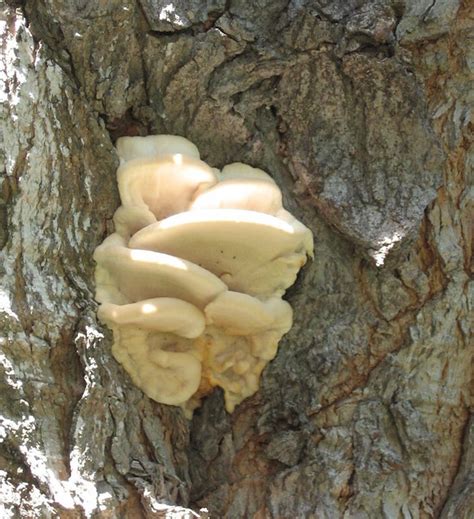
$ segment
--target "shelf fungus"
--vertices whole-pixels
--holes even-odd
[[[179,406],[190,416],[202,398],[218,385],[224,390],[226,408],[230,412],[244,399],[257,391],[260,375],[266,365],[276,354],[279,341],[292,325],[292,308],[282,297],[286,289],[293,284],[299,270],[313,253],[313,239],[310,230],[283,208],[281,192],[274,180],[264,171],[239,163],[227,165],[220,171],[203,162],[195,145],[180,136],[160,135],[144,137],[123,137],[118,140],[117,147],[121,162],[117,175],[121,204],[114,216],[115,231],[95,250],[96,272],[96,298],[100,304],[98,315],[101,321],[112,329],[114,335],[113,354],[141,390],[157,402]]]

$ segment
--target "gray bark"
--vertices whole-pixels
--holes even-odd
[[[253,0],[26,1],[1,5],[0,29],[1,61],[0,286],[0,509],[3,517],[120,518],[136,517],[317,518],[474,518],[473,344],[472,221],[474,11],[470,2],[451,0]],[[262,378],[260,391],[227,415],[220,391],[214,391],[189,423],[178,409],[146,399],[111,356],[111,334],[95,317],[92,251],[112,229],[111,218],[119,203],[115,179],[117,159],[112,143],[119,136],[175,132],[196,142],[205,160],[217,167],[232,161],[243,161],[268,171],[282,188],[286,207],[315,232],[316,256],[286,295],[295,310],[295,323]]]

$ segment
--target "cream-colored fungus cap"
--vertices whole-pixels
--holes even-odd
[[[162,332],[170,332],[184,338],[195,338],[202,334],[205,328],[205,318],[203,313],[195,306],[180,299],[160,297],[162,298],[147,299],[135,303],[120,305],[105,303],[100,306],[98,316],[102,321],[121,326],[136,326],[148,330]]]
[[[191,202],[204,190],[218,182],[215,173],[207,164],[195,158],[179,154],[173,154],[141,159],[141,158],[131,160],[121,165],[117,172],[117,177],[120,196],[123,206],[127,208],[132,207],[147,208],[159,220],[168,216],[187,210]]]
[[[297,232],[304,234],[304,248],[308,256],[312,259],[314,258],[314,241],[312,232],[303,224],[294,217],[293,215],[283,208],[276,213],[276,217],[292,226]]]
[[[230,291],[226,291],[221,294],[208,305],[205,307],[205,315],[208,323],[221,329],[230,335],[253,335],[261,333],[267,330],[280,327],[284,321],[284,328],[289,320],[291,324],[292,313],[291,306],[285,301],[277,297],[264,301],[258,299],[246,294]]]
[[[201,378],[201,362],[191,353],[185,352],[165,351],[153,345],[150,333],[140,328],[127,326],[114,328],[114,337],[113,354],[130,375],[134,383],[151,398],[159,402],[171,405],[183,405],[198,390]]]
[[[190,206],[190,210],[211,209],[239,209],[250,210],[275,215],[282,207],[282,200],[281,193],[277,186],[273,182],[257,179],[236,178],[234,179],[224,180],[200,194]]]
[[[113,219],[116,233],[125,238],[128,238],[139,230],[157,221],[155,215],[146,207],[127,206],[129,207],[120,206],[114,214]]]
[[[210,345],[206,366],[203,370],[203,376],[211,386],[219,386],[223,388],[226,408],[228,412],[232,413],[236,405],[249,396],[255,393],[258,389],[258,382],[262,371],[267,362],[254,356],[251,352],[252,345],[248,336],[230,336],[218,328],[211,326],[206,329],[205,336]]]
[[[274,317],[272,325],[258,334],[253,335],[250,339],[252,355],[267,362],[273,359],[277,352],[279,341],[291,328],[293,320],[293,312],[291,307],[286,301],[278,300],[278,298],[273,298],[268,300],[266,304],[272,310]]]
[[[138,231],[129,241],[130,247],[164,252],[182,258],[186,258],[213,273],[224,281],[229,289],[254,295],[267,296],[278,290],[278,295],[294,282],[297,271],[306,261],[306,246],[308,230],[303,226],[296,228],[292,225],[270,215],[253,211],[233,209],[189,211],[172,216]]]
[[[276,185],[274,181],[270,175],[264,171],[239,162],[235,162],[225,166],[220,173],[219,178],[222,181],[236,179],[261,180],[274,183]]]
[[[226,285],[210,272],[188,261],[172,256],[147,250],[132,249],[119,245],[111,245],[105,243],[96,249],[94,258],[100,268],[106,271],[118,289],[130,302],[134,302],[157,297],[169,297],[181,299],[193,304],[199,308],[203,308],[218,295],[227,289]],[[98,288],[102,283],[102,279],[99,275],[96,281]],[[110,279],[104,281],[105,284],[110,284]]]
[[[199,150],[193,143],[181,136],[169,135],[155,135],[157,136],[135,137],[120,137],[117,141],[116,146],[118,154],[121,160],[126,161],[132,160],[137,158],[152,157],[159,155],[176,154],[186,155],[198,159],[200,158]]]
[[[163,368],[163,372],[158,375],[151,369],[148,376],[143,377],[143,383],[151,388],[150,393],[155,400],[172,405],[183,405],[199,388],[201,377],[201,362],[190,353],[173,352],[154,349],[150,355],[151,360],[159,366]]]
[[[160,403],[180,406],[188,417],[215,385],[223,388],[226,408],[230,413],[243,400],[256,392],[263,369],[276,354],[279,341],[292,325],[292,308],[281,296],[294,281],[299,270],[313,253],[313,238],[310,230],[283,208],[281,191],[271,176],[262,170],[240,163],[229,164],[220,171],[201,161],[195,145],[180,136],[161,135],[144,137],[122,137],[116,143],[121,162],[117,177],[122,204],[114,215],[115,232],[95,250],[96,272],[96,300],[101,303],[97,316],[113,330],[112,352],[136,384],[146,395]]]

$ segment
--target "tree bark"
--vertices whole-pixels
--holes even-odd
[[[299,518],[474,518],[474,455],[472,314],[474,303],[472,276],[473,62],[474,12],[471,2],[418,0],[252,0],[136,0],[98,2],[83,0],[29,0],[2,4],[0,21],[1,71],[2,172],[0,178],[0,508],[3,517],[120,518],[154,517]],[[295,310],[295,325],[282,341],[276,359],[265,369],[258,394],[242,403],[232,415],[225,413],[222,394],[216,390],[188,422],[178,408],[157,404],[142,395],[111,355],[111,332],[96,321],[93,250],[111,232],[113,211],[120,205],[114,176],[118,161],[113,145],[117,136],[175,133],[195,141],[206,161],[216,168],[237,160],[268,170],[282,189],[286,207],[315,232],[315,257],[285,296]]]

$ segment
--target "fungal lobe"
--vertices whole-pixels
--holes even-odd
[[[113,353],[138,387],[148,396],[158,402],[182,407],[188,417],[214,386],[223,387],[227,411],[232,412],[237,404],[257,391],[259,378],[265,366],[276,354],[279,341],[292,325],[292,307],[280,297],[295,280],[298,271],[313,253],[312,232],[282,207],[281,191],[271,177],[263,171],[241,163],[230,164],[219,171],[201,161],[195,145],[180,136],[160,135],[144,137],[123,137],[118,140],[117,148],[121,161],[117,176],[122,204],[114,215],[115,231],[95,250],[96,272],[96,299],[100,304],[98,315],[114,332]]]

